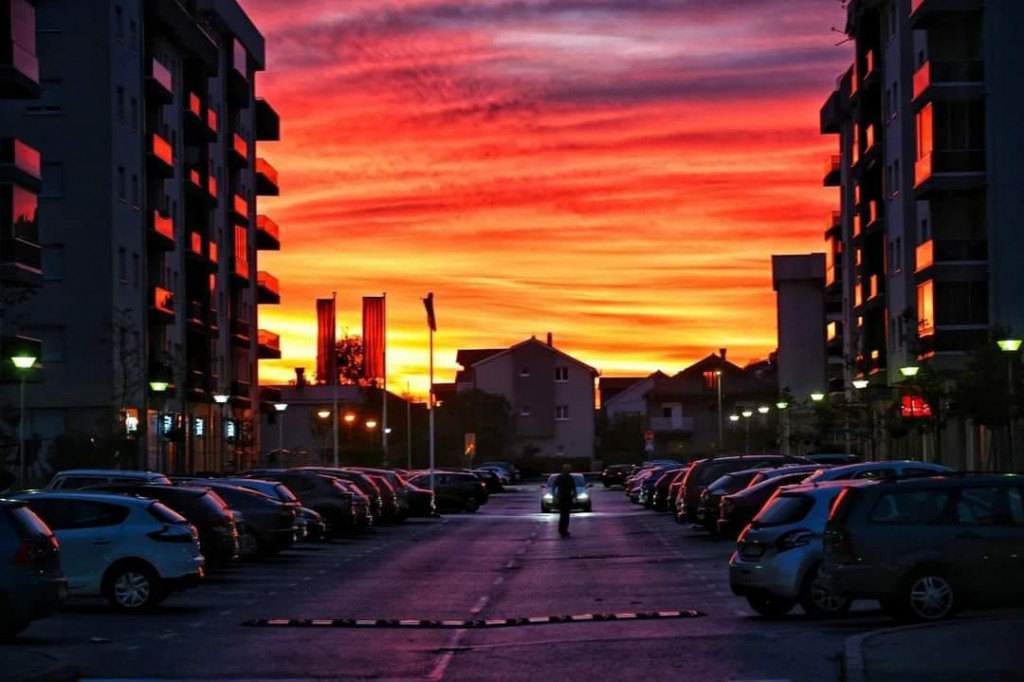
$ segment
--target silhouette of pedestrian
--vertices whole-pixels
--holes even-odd
[[[562,472],[555,480],[555,496],[559,511],[559,533],[561,537],[566,538],[571,534],[568,530],[572,505],[576,502],[577,494],[575,481],[571,473],[571,466],[567,464],[562,467]]]

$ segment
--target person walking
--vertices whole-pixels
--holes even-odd
[[[571,472],[571,466],[567,464],[562,467],[562,473],[555,479],[555,496],[559,511],[559,533],[562,538],[570,537],[569,525],[571,510],[577,498],[576,484]]]

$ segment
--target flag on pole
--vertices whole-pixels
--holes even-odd
[[[336,315],[335,299],[331,298],[317,299],[316,303],[318,324],[317,351],[317,380],[329,385],[337,383]]]
[[[428,325],[431,331],[436,332],[437,330],[437,326],[433,301],[433,294],[431,291],[423,301],[426,311]]]
[[[385,357],[386,346],[385,333],[385,299],[382,295],[378,297],[363,297],[363,338],[364,378],[371,379],[384,378],[386,374]]]

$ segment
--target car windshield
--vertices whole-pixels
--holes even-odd
[[[813,499],[806,495],[780,495],[771,499],[752,522],[757,527],[766,527],[786,525],[801,521],[807,514],[813,506]]]
[[[585,489],[586,485],[585,480],[582,474],[574,473],[570,476],[572,476],[577,489]],[[560,474],[551,474],[546,484],[549,491],[554,487],[557,479]]]

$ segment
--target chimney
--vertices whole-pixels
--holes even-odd
[[[547,344],[549,347],[553,347],[553,335],[550,331],[547,334]]]
[[[727,360],[726,359],[727,349],[725,348],[720,348],[720,356],[723,361]]]
[[[306,387],[305,367],[295,367],[294,369],[296,377],[295,383],[296,387],[301,388]]]

